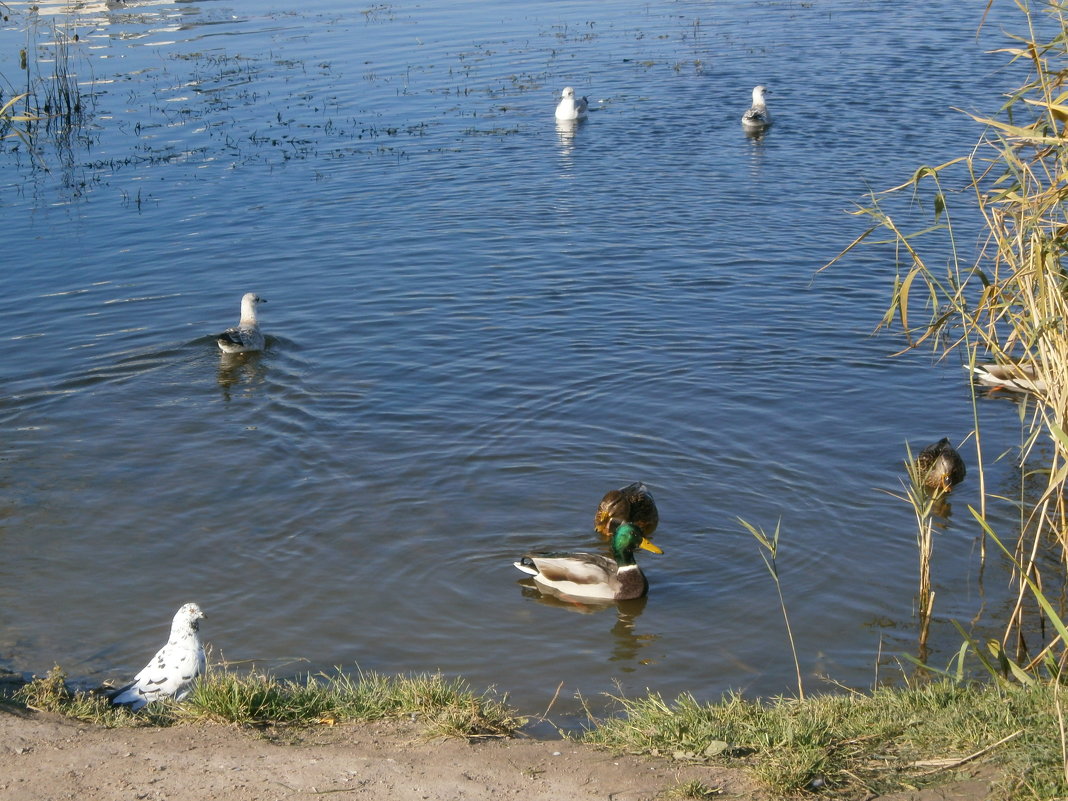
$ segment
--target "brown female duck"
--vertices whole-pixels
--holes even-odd
[[[625,522],[635,524],[646,538],[650,537],[657,527],[659,518],[655,501],[645,484],[639,481],[606,493],[600,502],[595,517],[595,529],[604,536],[610,536],[620,524]]]

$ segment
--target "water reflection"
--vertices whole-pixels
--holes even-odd
[[[138,0],[131,2],[124,0],[77,0],[73,2],[66,0],[42,0],[32,4],[36,12],[44,16],[53,15],[72,15],[91,16],[117,10],[147,9],[156,6],[161,7],[165,6],[169,7],[173,4],[167,0]],[[11,4],[17,7],[21,4]]]
[[[611,631],[615,641],[610,661],[630,663],[621,667],[624,672],[633,672],[640,665],[650,664],[652,660],[648,658],[640,659],[641,650],[659,639],[661,635],[653,633],[639,634],[635,632],[635,622],[645,608],[647,598],[643,598],[621,602],[617,606],[618,611],[617,620]]]
[[[746,137],[755,143],[760,143],[767,134],[771,127],[755,128],[743,127],[743,131]]]
[[[560,146],[561,155],[567,159],[566,166],[571,167],[569,159],[572,154],[574,147],[575,137],[578,129],[584,122],[584,120],[556,120],[556,130]]]
[[[593,599],[579,599],[559,593],[547,587],[539,588],[532,579],[519,580],[523,596],[548,606],[565,609],[571,612],[582,614],[597,614],[613,608],[616,612],[616,621],[610,630],[614,641],[607,661],[623,663],[619,669],[625,672],[634,672],[639,665],[649,664],[652,660],[640,658],[642,650],[660,638],[660,634],[650,633],[640,634],[635,631],[635,623],[644,610],[648,600],[646,597],[625,601],[601,601]]]
[[[931,512],[933,519],[933,524],[942,531],[946,530],[949,526],[949,521],[952,515],[952,505],[945,495],[932,499]]]
[[[70,2],[66,0],[46,0],[32,5],[34,16],[43,18],[66,17],[68,25],[91,26],[88,30],[79,30],[81,40],[99,43],[99,39],[114,38],[124,41],[141,39],[162,34],[172,34],[210,24],[211,20],[201,19],[201,8],[189,5],[178,9],[171,0],[83,0],[79,2]],[[154,45],[171,44],[176,40],[154,41]]]
[[[72,9],[82,44],[70,52],[80,75],[97,75],[101,115],[75,133],[65,161],[47,153],[48,172],[31,169],[27,150],[9,151],[4,229],[11,250],[34,253],[34,269],[0,276],[0,308],[8,320],[0,414],[7,451],[0,460],[5,549],[0,585],[11,624],[0,625],[0,660],[30,670],[87,656],[76,612],[118,598],[127,609],[195,591],[233,620],[271,613],[272,649],[339,665],[361,650],[335,633],[355,626],[377,647],[373,668],[399,673],[443,663],[477,685],[502,684],[519,699],[541,702],[548,660],[562,679],[593,696],[622,674],[669,696],[689,689],[711,697],[736,684],[773,694],[793,680],[781,659],[782,625],[743,614],[718,616],[716,650],[693,641],[710,606],[765,609],[768,585],[741,534],[708,547],[709,521],[788,511],[793,622],[800,642],[831,655],[839,681],[867,684],[871,660],[856,621],[899,612],[915,589],[911,510],[878,492],[898,454],[900,410],[916,407],[916,393],[886,361],[887,342],[866,336],[885,308],[870,276],[886,266],[883,252],[813,282],[811,271],[857,235],[855,218],[841,213],[870,186],[893,186],[927,157],[931,141],[955,153],[964,125],[916,109],[987,106],[974,75],[990,75],[999,58],[978,62],[962,3],[915,7],[942,34],[899,39],[897,5],[830,2],[826,8],[879,21],[844,41],[810,4],[717,3],[717,29],[739,37],[691,44],[708,3],[651,3],[636,21],[632,4],[598,3],[595,20],[576,4],[446,3],[362,12],[344,4],[283,13],[273,4],[137,0],[106,14],[107,0],[42,0],[43,14]],[[566,508],[579,508],[629,465],[641,465],[664,491],[684,554],[659,565],[652,604],[574,604],[504,588],[457,587],[413,534],[438,545],[442,523],[482,534],[528,513],[531,531],[560,531],[556,498],[534,486],[565,486]],[[738,138],[741,108],[693,102],[666,136],[646,126],[647,96],[727,96],[741,76],[768,69],[767,56],[748,50],[786,16],[799,43],[789,78],[821,98],[862,52],[883,103],[862,108],[827,149],[794,135],[789,120],[809,111],[798,96],[772,134]],[[113,304],[134,297],[226,297],[236,282],[261,285],[307,315],[305,340],[349,343],[325,350],[279,339],[265,355],[223,358],[208,335],[210,318],[183,301]],[[421,597],[451,601],[447,616],[432,603],[338,604],[331,576],[340,560],[358,583],[419,574]],[[574,63],[612,66],[581,81],[606,90],[586,123],[555,123],[547,86],[562,85]],[[163,531],[177,521],[195,548],[220,554],[193,574],[145,570],[108,531],[141,531],[140,559],[165,564],[177,546]],[[971,615],[972,561],[944,558],[938,610],[965,620]],[[926,425],[949,429],[972,415],[957,375],[923,399]],[[506,75],[510,119],[538,136],[464,136],[472,113],[487,114]],[[269,473],[251,472],[248,504],[228,504],[216,491],[227,465],[256,458]],[[233,416],[204,413],[208,404],[251,405],[263,444],[252,449]],[[231,626],[219,643],[234,655],[262,652],[262,626]],[[967,494],[954,498],[953,534],[934,547],[967,549]],[[449,538],[448,553],[459,562],[482,558],[488,535]],[[1003,451],[1000,422],[1017,420],[1009,400],[985,404],[997,425],[988,451]],[[531,648],[500,649],[525,611]],[[700,59],[719,66],[700,77],[657,67]],[[866,130],[904,130],[900,121],[930,123],[901,138],[863,136]],[[582,222],[582,245],[560,247],[552,235]],[[63,542],[68,562],[39,559],[41,541]],[[137,473],[161,488],[147,504],[127,478]],[[596,663],[568,640],[588,628]],[[94,577],[95,559],[118,577],[102,590]],[[696,132],[714,132],[715,153],[694,148]],[[408,634],[430,629],[432,661]],[[9,53],[18,53],[26,35],[8,24]],[[149,332],[131,356],[122,331]],[[592,26],[561,39],[551,23]],[[196,31],[151,34],[182,19]],[[777,331],[794,332],[780,349],[766,346]],[[644,378],[615,394],[616,375]],[[760,281],[738,277],[757,257]],[[781,454],[766,471],[752,454]],[[231,538],[229,532],[262,529],[262,538]],[[131,652],[157,647],[152,630]],[[1004,582],[991,580],[992,603],[1001,601]],[[693,425],[716,409],[716,426]],[[615,169],[592,168],[607,153]]]
[[[233,354],[221,353],[217,375],[217,382],[222,392],[224,401],[229,402],[232,398],[234,390],[245,384],[245,394],[251,394],[254,387],[262,382],[265,374],[265,367],[262,363],[262,352],[246,352]]]
[[[764,139],[769,128],[753,130],[743,126],[743,131],[750,144],[749,151],[749,157],[747,167],[750,178],[754,179],[758,177],[764,168],[765,152]]]

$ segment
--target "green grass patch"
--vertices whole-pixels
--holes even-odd
[[[671,787],[658,797],[665,799],[691,799],[698,801],[717,798],[723,795],[722,789],[709,786],[699,780],[691,780]]]
[[[299,726],[330,725],[405,717],[422,725],[427,736],[485,737],[510,735],[524,722],[506,702],[489,691],[478,695],[461,679],[449,679],[441,675],[386,676],[363,672],[356,679],[343,674],[309,676],[302,680],[281,679],[257,673],[243,674],[216,670],[201,679],[183,702],[163,701],[150,704],[136,714],[113,706],[101,693],[72,690],[58,665],[45,678],[36,678],[15,692],[14,701],[32,709],[47,711],[109,727],[135,725],[170,725],[189,722],[218,722],[251,725]]]
[[[732,693],[717,703],[702,704],[686,694],[669,703],[656,694],[634,699],[618,698],[622,714],[597,722],[582,738],[587,742],[628,752],[659,755],[694,761],[720,761],[746,766],[769,790],[785,796],[816,792],[834,794],[883,793],[937,784],[983,763],[992,766],[999,777],[991,797],[1009,799],[1046,799],[1068,795],[1059,722],[1059,702],[1055,685],[1004,687],[939,682],[912,688],[881,688],[870,694],[810,696],[804,701],[783,698],[752,702]]]

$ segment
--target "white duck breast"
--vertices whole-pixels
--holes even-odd
[[[562,98],[558,104],[555,113],[556,119],[565,121],[581,119],[587,117],[588,105],[588,100],[586,97],[576,98],[573,87],[565,87],[562,92]]]
[[[137,711],[149,703],[165,697],[172,697],[179,700],[187,695],[195,679],[204,672],[206,660],[204,650],[199,638],[199,621],[205,617],[196,603],[187,603],[180,608],[173,618],[169,639],[148,664],[139,672],[131,683],[115,690],[110,697],[112,704],[128,706],[132,711]]]
[[[256,310],[257,305],[267,301],[254,293],[247,293],[242,297],[241,308],[241,315],[238,325],[228,329],[217,336],[217,344],[224,353],[237,353],[257,351],[263,350],[265,339],[259,328]]]

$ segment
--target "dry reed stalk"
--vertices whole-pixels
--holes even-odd
[[[911,348],[929,344],[944,356],[957,349],[970,369],[980,362],[1026,362],[1034,368],[1036,386],[1021,450],[1024,459],[1041,439],[1053,446],[1041,493],[1024,514],[1016,546],[1018,602],[1004,633],[1004,642],[1015,635],[1022,644],[1023,604],[1031,583],[1039,579],[1041,546],[1052,538],[1068,563],[1068,274],[1061,264],[1068,237],[1068,67],[1068,4],[1054,1],[1042,10],[1060,35],[1039,37],[1033,15],[1019,3],[1029,32],[1001,51],[1029,69],[1027,82],[1011,95],[999,118],[974,117],[985,129],[971,154],[937,166],[920,168],[907,183],[872,196],[870,205],[855,212],[870,217],[873,225],[845,249],[839,258],[879,229],[890,233],[902,264],[882,326],[900,325]],[[975,260],[962,260],[948,202],[958,193],[945,190],[953,170],[965,169],[965,198],[972,197],[986,234]],[[906,190],[929,201],[930,217],[910,233],[915,206],[899,215],[890,213],[891,198]],[[987,489],[979,445],[979,416],[973,393],[973,411],[982,499],[979,514],[985,520]],[[921,253],[921,245],[935,244],[939,269]],[[919,542],[922,565],[929,557],[922,533]],[[921,615],[931,610],[925,606],[921,589]]]
[[[919,559],[919,585],[917,599],[917,610],[919,621],[918,659],[925,663],[928,655],[928,641],[935,595],[931,582],[931,560],[933,552],[934,514],[935,501],[942,493],[932,493],[925,484],[924,470],[909,451],[905,464],[909,481],[905,488],[905,498],[912,507],[916,522],[917,547]]]

